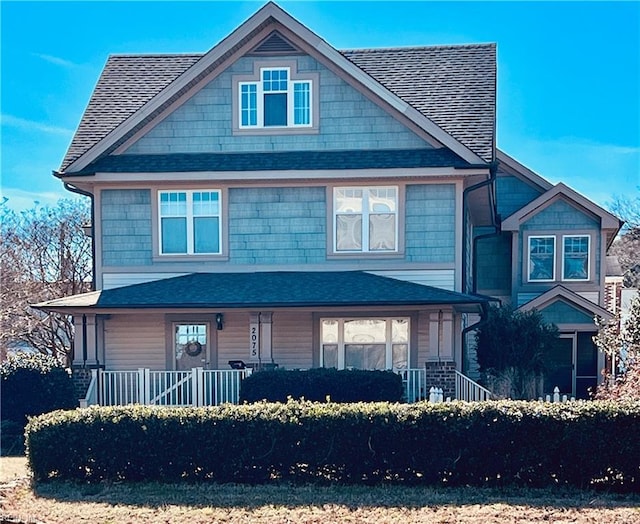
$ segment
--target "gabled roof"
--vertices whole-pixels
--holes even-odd
[[[496,150],[496,159],[498,160],[500,168],[506,172],[514,175],[543,191],[546,191],[553,188],[553,184],[534,172],[506,153],[499,149]]]
[[[314,272],[198,273],[68,297],[37,304],[37,308],[55,311],[77,309],[150,309],[165,308],[176,309],[215,308],[219,309],[236,308],[321,307],[446,305],[478,305],[486,303],[489,299],[479,295],[464,294],[359,271],[321,271]]]
[[[514,231],[518,230],[520,225],[538,212],[549,203],[556,199],[563,197],[570,202],[580,207],[600,219],[601,228],[606,230],[613,231],[615,235],[623,223],[619,219],[609,212],[562,183],[558,183],[551,189],[547,191],[534,200],[505,219],[502,223],[502,229],[506,231]]]
[[[495,126],[495,45],[459,46],[386,50],[339,52],[270,1],[255,14],[207,53],[202,55],[127,55],[110,57],[100,78],[59,171],[67,174],[79,171],[103,155],[114,150],[136,132],[210,79],[211,75],[240,52],[246,52],[246,46],[257,46],[277,31],[295,40],[309,53],[339,69],[363,89],[380,98],[396,111],[408,118],[443,146],[451,149],[468,162],[481,164],[492,161]]]
[[[576,306],[592,316],[598,316],[608,320],[614,316],[607,310],[594,303],[561,285],[556,286],[528,302],[519,307],[517,311],[529,311],[533,309],[541,310],[550,305],[558,300],[563,300],[573,306]]]

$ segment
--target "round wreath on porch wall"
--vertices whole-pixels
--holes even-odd
[[[192,357],[195,357],[199,355],[202,351],[202,344],[197,341],[193,340],[194,341],[189,341],[185,346],[184,350],[186,354]]]

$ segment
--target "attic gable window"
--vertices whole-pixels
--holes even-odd
[[[262,67],[257,67],[257,76],[252,78],[234,76],[234,84],[237,90],[237,106],[236,110],[237,120],[234,128],[240,131],[263,131],[289,129],[309,130],[317,126],[317,110],[314,104],[315,89],[317,85],[317,74],[296,75],[295,61],[289,65]]]

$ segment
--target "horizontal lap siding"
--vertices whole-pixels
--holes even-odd
[[[273,315],[273,357],[275,362],[288,369],[295,368],[309,368],[313,366],[313,342],[312,338],[313,328],[313,320],[311,312],[301,313],[278,312]]]
[[[418,348],[413,349],[413,350],[417,356],[417,368],[423,369],[428,356],[429,340],[429,312],[420,311],[418,317],[418,324],[417,328],[418,336]]]
[[[217,369],[229,369],[228,360],[238,360],[249,361],[249,313],[245,312],[228,312],[224,314],[224,325],[223,330],[216,331],[217,337],[217,354],[218,356]]]
[[[126,316],[120,315],[112,315],[105,323],[105,365],[107,370],[131,370],[143,367],[155,370],[167,370],[165,342],[165,321],[163,315]]]

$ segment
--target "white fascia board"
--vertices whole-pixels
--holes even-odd
[[[488,175],[488,168],[458,169],[446,168],[395,168],[339,170],[296,170],[274,171],[222,171],[176,172],[157,173],[151,172],[120,172],[116,173],[100,172],[90,176],[89,183],[115,182],[120,183],[143,182],[161,182],[184,183],[192,181],[219,181],[223,180],[248,182],[254,180],[258,181],[279,180],[341,180],[355,178],[426,178],[453,177],[458,178],[479,175]],[[74,185],[81,185],[80,177],[69,176],[62,179]]]

